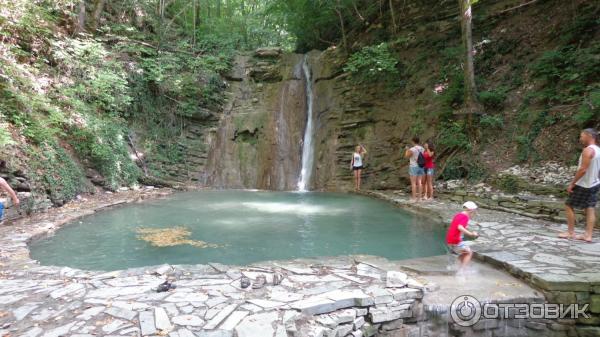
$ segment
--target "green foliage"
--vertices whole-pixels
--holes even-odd
[[[44,143],[38,148],[32,149],[30,154],[32,158],[35,158],[30,164],[34,171],[41,175],[37,177],[45,187],[48,192],[53,203],[57,204],[61,204],[80,193],[89,191],[89,187],[86,183],[85,176],[80,167],[62,147],[54,143]]]
[[[399,62],[392,54],[387,43],[382,43],[377,45],[364,47],[359,51],[351,55],[343,70],[350,73],[355,78],[362,82],[372,83],[378,81],[389,81],[397,78],[399,74],[397,66]]]
[[[460,61],[462,53],[462,47],[449,47],[441,51],[441,64],[443,65],[440,74],[441,76],[439,81],[443,83],[447,83],[447,88],[438,96],[442,103],[448,108],[455,108],[463,104],[465,95],[464,80],[464,73],[460,66],[461,62]]]
[[[6,124],[2,125],[0,125],[0,147],[2,147],[15,144],[15,142],[12,137],[10,133],[6,128]]]
[[[478,99],[481,104],[486,108],[490,110],[498,110],[502,108],[504,104],[506,97],[506,91],[503,87],[502,89],[487,91],[483,91],[478,94]]]
[[[509,174],[503,174],[505,175],[501,175],[496,179],[495,180],[495,185],[502,190],[508,193],[510,193],[514,194],[519,192],[520,190],[520,179],[517,177],[513,175]]]
[[[480,126],[483,128],[493,131],[504,128],[504,120],[502,116],[498,115],[482,115],[479,121]]]
[[[557,121],[555,117],[549,114],[547,110],[537,111],[532,111],[525,109],[520,114],[518,117],[518,121],[521,125],[520,134],[516,136],[517,148],[517,159],[522,162],[529,160],[538,160],[539,156],[533,145],[533,143],[543,129],[556,123]]]
[[[593,42],[589,48],[578,48],[570,46],[561,48],[543,53],[541,57],[536,60],[531,67],[533,75],[542,81],[544,88],[538,95],[539,98],[548,103],[571,103],[580,99],[585,93],[589,91],[600,76],[600,60],[597,56],[600,52],[600,42]]]
[[[335,1],[290,0],[289,0],[273,0],[269,7],[268,11],[272,14],[277,22],[294,36],[296,40],[296,49],[300,52],[304,52],[313,49],[326,49],[330,44],[324,41],[337,41],[341,36],[341,31],[338,25],[338,15],[336,10],[347,12],[346,5],[349,1],[345,0],[340,1],[341,6],[338,7]]]
[[[482,164],[474,161],[472,157],[464,157],[461,156],[457,157],[452,157],[446,162],[444,170],[440,178],[444,180],[465,179],[471,182],[475,182],[484,180],[487,177],[488,173]]]
[[[576,15],[573,14],[569,22],[561,27],[557,35],[560,36],[560,42],[567,44],[579,44],[583,42],[593,40],[594,34],[597,33],[598,26],[600,23],[600,5],[596,2],[583,2],[579,4]]]
[[[422,135],[426,128],[425,120],[424,122],[424,117],[425,111],[421,109],[416,109],[415,111],[411,113],[411,120],[412,122],[410,127],[409,130],[412,135]]]
[[[80,157],[85,159],[105,177],[106,181],[106,187],[115,189],[122,185],[132,185],[136,183],[141,174],[140,170],[130,157],[124,127],[124,121],[112,122],[108,120],[97,119],[90,117],[85,128],[74,127],[71,131],[72,136],[71,143],[74,148]]]
[[[95,111],[115,116],[123,114],[131,103],[132,99],[127,80],[127,75],[121,63],[109,58],[109,51],[99,42],[92,40],[65,39],[54,43],[54,58],[61,63],[62,71],[72,76],[76,82],[62,88],[61,93],[75,101],[79,100],[85,104],[78,102],[69,102],[72,106],[85,107],[92,112]]]
[[[584,127],[591,127],[596,125],[600,120],[600,89],[595,89],[594,91],[590,92],[588,96],[584,97],[578,112],[574,117],[577,122]]]
[[[457,148],[463,150],[467,151],[471,149],[471,144],[468,138],[464,123],[455,121],[453,122],[445,122],[441,125],[440,125],[438,133],[439,133],[438,144],[443,147],[451,149]]]

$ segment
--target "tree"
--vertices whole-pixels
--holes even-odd
[[[76,25],[74,30],[74,34],[78,34],[83,32],[85,31],[86,11],[85,0],[80,0],[79,5],[79,11],[78,13]]]
[[[341,1],[342,0],[337,0],[336,4],[333,8],[333,10],[337,13],[340,23],[340,28],[342,36],[342,41],[344,49],[344,50],[347,54],[348,51],[348,43],[346,34],[346,30],[345,26],[344,17],[342,13],[343,7]]]
[[[92,31],[94,31],[95,32],[98,27],[98,24],[105,5],[106,4],[106,0],[96,0],[95,3],[93,10],[92,17]]]
[[[465,102],[465,113],[467,113],[467,122],[470,127],[472,123],[472,115],[478,110],[479,106],[477,99],[476,90],[474,64],[474,54],[472,36],[472,5],[479,0],[458,0],[459,2],[462,41],[464,52],[464,57],[463,61]]]

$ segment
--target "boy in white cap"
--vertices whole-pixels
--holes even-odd
[[[446,237],[446,243],[453,252],[459,255],[460,267],[462,269],[467,266],[471,259],[473,254],[470,248],[463,242],[463,235],[467,235],[475,238],[479,236],[478,233],[467,230],[468,224],[471,217],[477,209],[477,205],[473,201],[468,201],[463,204],[463,211],[455,215],[448,230]]]

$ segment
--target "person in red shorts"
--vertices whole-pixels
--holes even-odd
[[[477,209],[477,205],[473,201],[468,201],[463,204],[463,211],[455,215],[448,230],[446,237],[446,243],[451,251],[459,255],[460,267],[462,269],[466,267],[470,261],[473,254],[471,249],[463,242],[463,234],[475,238],[479,236],[478,233],[467,230],[469,221]]]

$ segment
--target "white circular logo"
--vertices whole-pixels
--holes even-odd
[[[480,319],[482,314],[482,310],[481,303],[475,298],[471,296],[467,295],[463,295],[456,298],[452,303],[450,309],[450,314],[453,321],[460,326],[467,327],[475,325]]]

